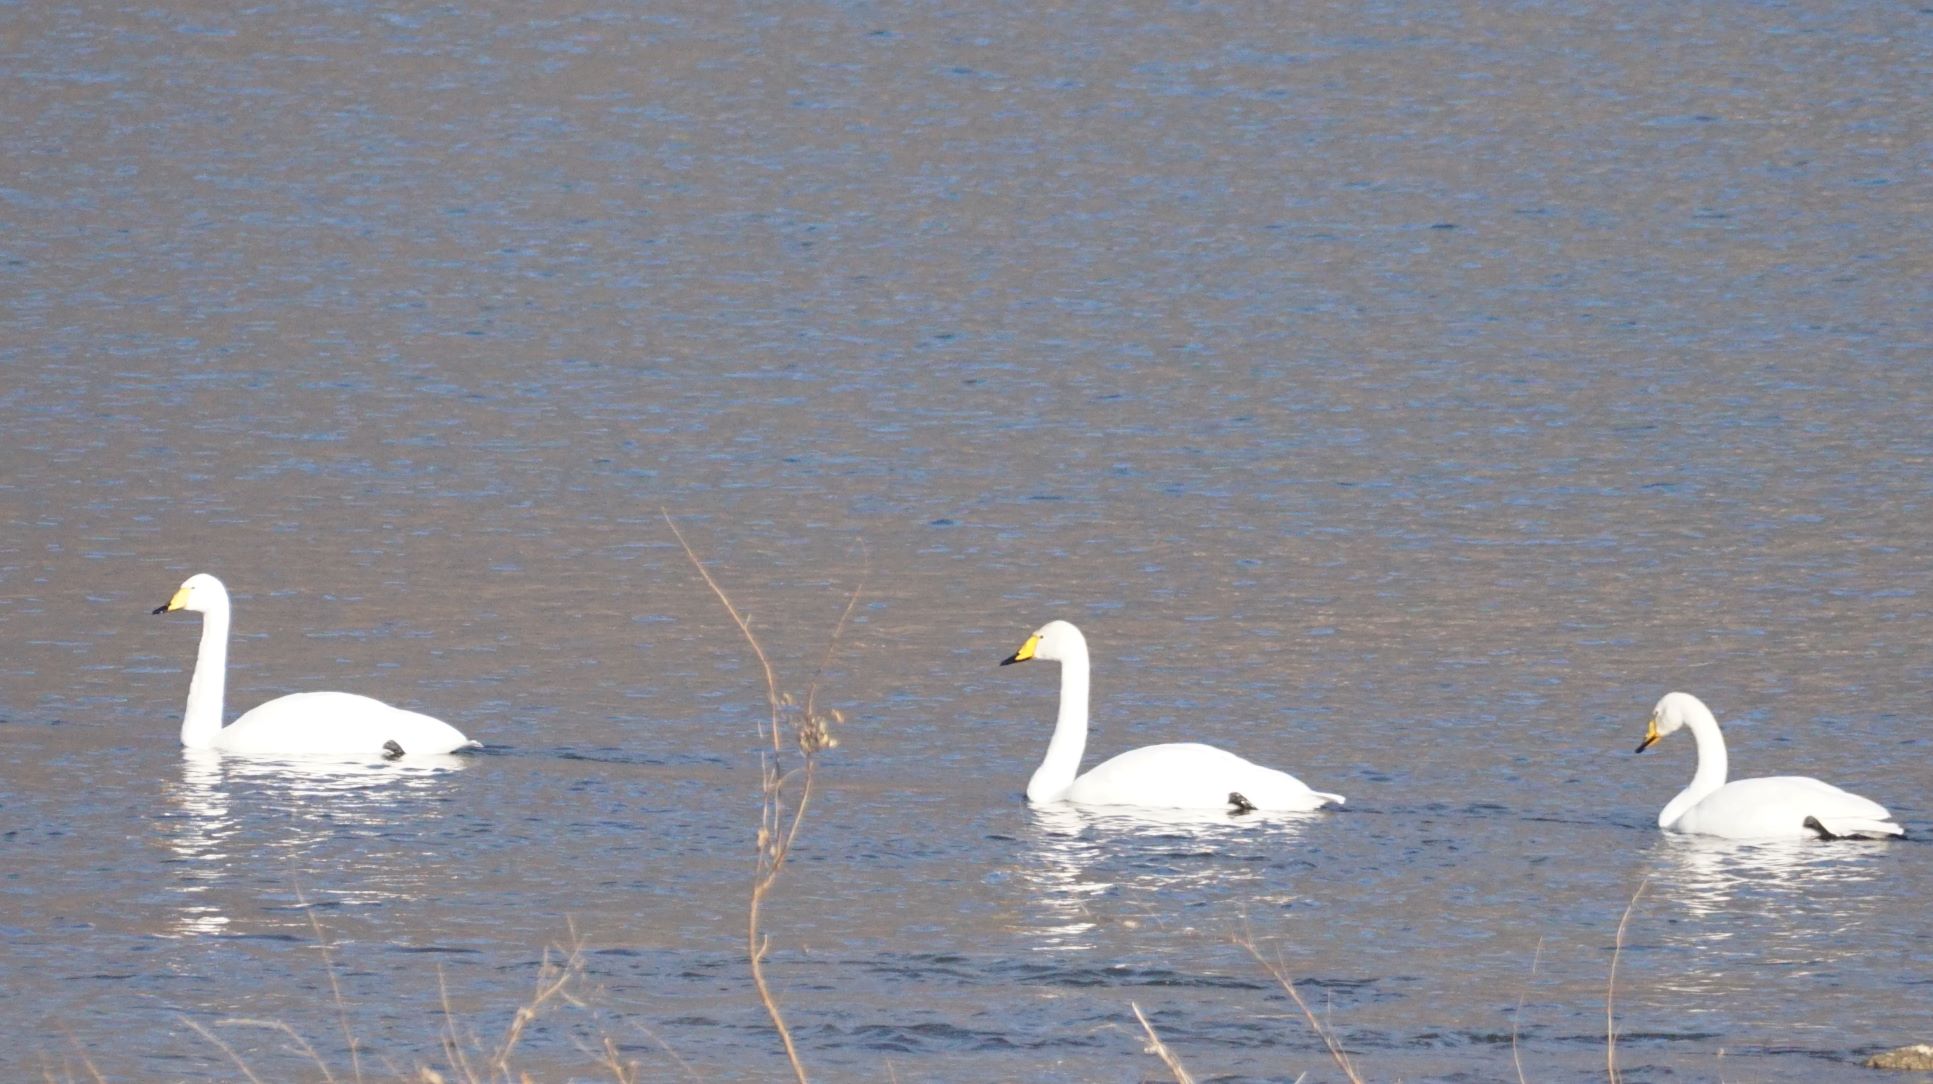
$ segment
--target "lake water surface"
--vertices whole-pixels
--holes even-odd
[[[0,1065],[9,1079],[240,1080],[236,1057],[267,1080],[320,1079],[299,1034],[339,1079],[390,1079],[447,1064],[447,1019],[472,1057],[497,1045],[552,947],[581,938],[583,974],[523,1035],[516,1064],[540,1080],[595,1079],[605,1038],[648,1079],[773,1080],[788,1074],[742,955],[766,695],[758,666],[663,522],[669,511],[752,619],[789,689],[806,689],[848,591],[864,593],[817,695],[848,716],[768,919],[771,973],[808,1065],[821,1080],[1163,1080],[1130,1003],[1201,1080],[1340,1080],[1317,1034],[1235,937],[1252,936],[1373,1081],[1602,1079],[1616,930],[1616,1060],[1628,1081],[1853,1078],[1864,1054],[1931,1036],[1933,659],[1933,293],[1929,15],[1889,4],[725,5],[268,3],[4,6],[0,208],[0,856]],[[1350,798],[1344,811],[1279,819],[1144,820],[1029,808],[1020,797],[1054,717],[1055,668],[995,665],[1050,617],[1079,622],[1096,656],[1089,761],[1155,740],[1210,740]],[[203,569],[236,596],[229,713],[286,691],[349,688],[449,719],[487,747],[446,763],[302,767],[184,756],[175,741],[197,634],[192,616],[147,613]],[[1685,736],[1633,758],[1650,704],[1673,687],[1701,694],[1725,722],[1738,774],[1813,773],[1888,803],[1918,841],[1719,847],[1661,836],[1654,817],[1693,769]]]

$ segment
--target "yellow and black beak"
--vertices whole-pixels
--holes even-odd
[[[185,605],[189,595],[189,588],[185,584],[175,592],[168,602],[155,608],[152,613],[157,615],[182,609]]]
[[[1646,736],[1634,752],[1641,753],[1659,740],[1660,736],[1657,727],[1657,717],[1654,713],[1648,721]]]
[[[1024,644],[1011,656],[1001,661],[1000,665],[1007,665],[1032,660],[1041,636],[1036,633],[1028,638]]]

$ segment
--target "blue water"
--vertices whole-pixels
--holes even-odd
[[[790,866],[765,914],[770,972],[808,1068],[821,1080],[1166,1080],[1129,1008],[1137,1004],[1198,1080],[1342,1080],[1310,1023],[1236,938],[1250,937],[1373,1080],[1602,1079],[1608,983],[1626,1080],[1849,1078],[1871,1050],[1926,1039],[1928,656],[1933,391],[1921,91],[1933,74],[1925,16],[1906,8],[1132,5],[1105,10],[846,6],[384,10],[337,3],[211,11],[164,5],[6,8],[0,219],[0,598],[0,921],[10,1077],[94,1080],[304,1079],[456,1076],[445,1038],[481,1067],[552,960],[573,971],[512,1051],[534,1080],[605,1079],[604,1040],[645,1079],[768,1080],[788,1073],[743,955],[766,699],[758,666],[664,524],[671,513],[761,634],[787,690],[806,691],[849,590],[863,593],[816,694],[844,714]],[[1096,653],[1090,763],[1139,743],[1205,739],[1350,797],[1342,812],[1281,819],[1140,820],[1030,810],[1019,797],[1054,717],[1053,668],[995,665],[1048,618],[1078,621]],[[200,570],[222,575],[236,599],[229,710],[303,688],[349,688],[449,719],[487,747],[446,763],[313,768],[185,758],[176,743],[195,620],[146,612]],[[1633,758],[1649,705],[1672,687],[1699,693],[1724,723],[1738,774],[1812,773],[1885,802],[1917,838],[1894,844],[1713,846],[1662,837],[1654,816],[1692,772],[1682,737]]]

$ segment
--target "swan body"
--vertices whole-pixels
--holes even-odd
[[[378,756],[393,759],[404,755],[445,753],[481,746],[448,724],[424,714],[403,710],[366,696],[341,692],[298,693],[273,699],[246,712],[232,724],[223,727],[226,658],[231,608],[225,586],[213,576],[202,572],[187,579],[167,603],[152,611],[157,614],[186,610],[203,614],[202,634],[179,737],[184,748],[264,755]]]
[[[1640,753],[1662,738],[1682,728],[1691,730],[1697,753],[1697,766],[1692,782],[1663,808],[1657,820],[1660,828],[1673,832],[1736,839],[1883,837],[1904,835],[1904,830],[1882,805],[1814,778],[1798,776],[1774,776],[1727,782],[1728,754],[1715,717],[1702,701],[1688,693],[1670,692],[1652,710],[1645,738],[1636,751]]]
[[[1314,791],[1290,774],[1255,764],[1224,750],[1199,743],[1156,744],[1119,754],[1084,774],[1077,774],[1088,731],[1089,657],[1084,637],[1072,623],[1056,620],[1036,631],[1002,666],[1038,658],[1062,663],[1062,682],[1057,723],[1044,760],[1029,781],[1025,796],[1033,803],[1065,802],[1077,805],[1183,809],[1310,811],[1345,801],[1341,795]]]

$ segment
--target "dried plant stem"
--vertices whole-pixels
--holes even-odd
[[[869,554],[861,540],[858,544],[861,555],[862,573],[860,583],[848,597],[846,604],[827,642],[825,651],[818,667],[808,685],[804,705],[804,713],[809,718],[815,715],[816,694],[826,671],[830,665],[836,649],[855,610],[864,585],[865,571],[869,566]]]
[[[321,925],[300,886],[294,890],[298,901],[308,919],[324,961],[326,974],[331,990],[333,1003],[337,1011],[338,1022],[350,1054],[352,1074],[356,1084],[363,1084],[363,1075],[360,1068],[359,1049],[360,1045],[353,1032],[346,1005],[338,979],[331,946]]]
[[[664,1055],[672,1061],[686,1078],[697,1084],[703,1084],[703,1079],[691,1065],[663,1037],[641,1022],[631,1021],[630,1026],[656,1046]],[[615,1042],[607,1033],[602,1038],[603,1065],[610,1069],[617,1084],[635,1084],[638,1071],[638,1062],[621,1062]]]
[[[309,1042],[300,1035],[286,1022],[244,1018],[230,1018],[216,1022],[223,1027],[248,1027],[281,1032],[313,1062],[321,1073],[326,1084],[334,1084],[335,1080],[326,1063]]]
[[[781,693],[776,671],[749,622],[698,556],[666,510],[660,512],[693,567],[727,611],[760,664],[766,686],[770,721],[761,734],[770,741],[771,751],[761,756],[761,812],[757,843],[757,858],[747,907],[746,944],[749,966],[757,993],[781,1041],[798,1084],[807,1084],[808,1078],[794,1040],[763,968],[771,939],[762,933],[763,909],[784,868],[813,795],[818,753],[838,744],[829,734],[829,722],[844,722],[837,710],[821,714],[815,705],[819,683],[863,591],[864,575],[850,594],[802,704]],[[790,716],[800,764],[786,771],[781,762],[786,753],[781,719]]]
[[[568,1000],[565,990],[571,979],[581,971],[583,942],[573,923],[569,923],[570,943],[562,964],[553,962],[551,949],[547,947],[544,952],[534,992],[529,1000],[518,1008],[498,1048],[490,1058],[490,1069],[507,1080],[512,1078],[510,1059],[527,1026],[537,1018],[548,1003],[561,997]]]
[[[75,1056],[79,1058],[81,1066],[85,1069],[95,1084],[107,1084],[106,1078],[89,1058],[84,1048],[81,1047],[79,1041],[70,1034],[69,1041],[75,1048]],[[62,1084],[55,1077],[52,1069],[43,1059],[41,1074],[44,1084]],[[62,1063],[62,1072],[66,1084],[73,1084],[75,1078],[72,1063],[63,1056]]]
[[[253,1084],[264,1084],[261,1080],[250,1068],[244,1060],[227,1044],[211,1031],[194,1021],[183,1017],[184,1023],[226,1054],[236,1065],[245,1078]]]
[[[775,882],[784,862],[791,837],[789,832],[784,842],[774,842],[770,831],[762,830],[760,834],[761,856],[749,899],[746,930],[748,962],[758,994],[782,1042],[790,1065],[799,1084],[806,1084],[808,1078],[797,1050],[797,1046],[769,984],[763,965],[771,940],[761,932],[763,905]],[[777,786],[768,767],[766,792],[768,796],[776,792]]]
[[[770,728],[768,732],[775,753],[780,750],[779,732],[780,694],[774,668],[749,625],[749,619],[739,611],[696,554],[666,510],[661,508],[661,515],[685,552],[686,556],[724,607],[751,648],[761,666],[766,685],[770,715]]]
[[[1324,1044],[1334,1062],[1352,1084],[1364,1084],[1363,1080],[1332,1031],[1319,1020],[1307,1004],[1288,975],[1286,966],[1278,956],[1273,961],[1263,955],[1253,938],[1244,919],[1242,935],[1234,942],[1247,951],[1252,958],[1270,974],[1301,1011],[1312,1028]]]
[[[622,1058],[615,1043],[608,1035],[603,1035],[599,1052],[601,1056],[600,1064],[609,1070],[617,1084],[636,1084],[636,1062],[627,1063]],[[689,1075],[690,1071],[689,1067],[674,1055],[674,1059]]]
[[[1527,1084],[1521,1061],[1518,1043],[1518,1027],[1523,1005],[1530,983],[1534,980],[1540,960],[1544,940],[1540,936],[1535,948],[1530,976],[1520,994],[1511,1022],[1511,1052],[1519,1084]]]
[[[1607,1036],[1606,1048],[1608,1080],[1613,1084],[1621,1084],[1622,1078],[1616,1063],[1616,1034],[1614,1008],[1617,969],[1624,941],[1625,933],[1630,916],[1648,883],[1648,878],[1644,878],[1640,883],[1627,904],[1617,928],[1614,943],[1614,949],[1607,982],[1606,1004]]]
[[[1177,1084],[1194,1084],[1194,1079],[1177,1057],[1159,1036],[1137,1004],[1131,1001],[1129,1005],[1142,1026],[1150,1042],[1148,1051],[1158,1057],[1170,1071]]]
[[[446,1022],[443,1044],[446,1058],[453,1072],[459,1073],[462,1080],[476,1084],[480,1079],[469,1063],[465,1051],[466,1044],[459,1032],[457,1018],[450,1002],[445,972],[439,963],[437,970],[440,1002]],[[425,1076],[431,1072],[425,1069]]]

